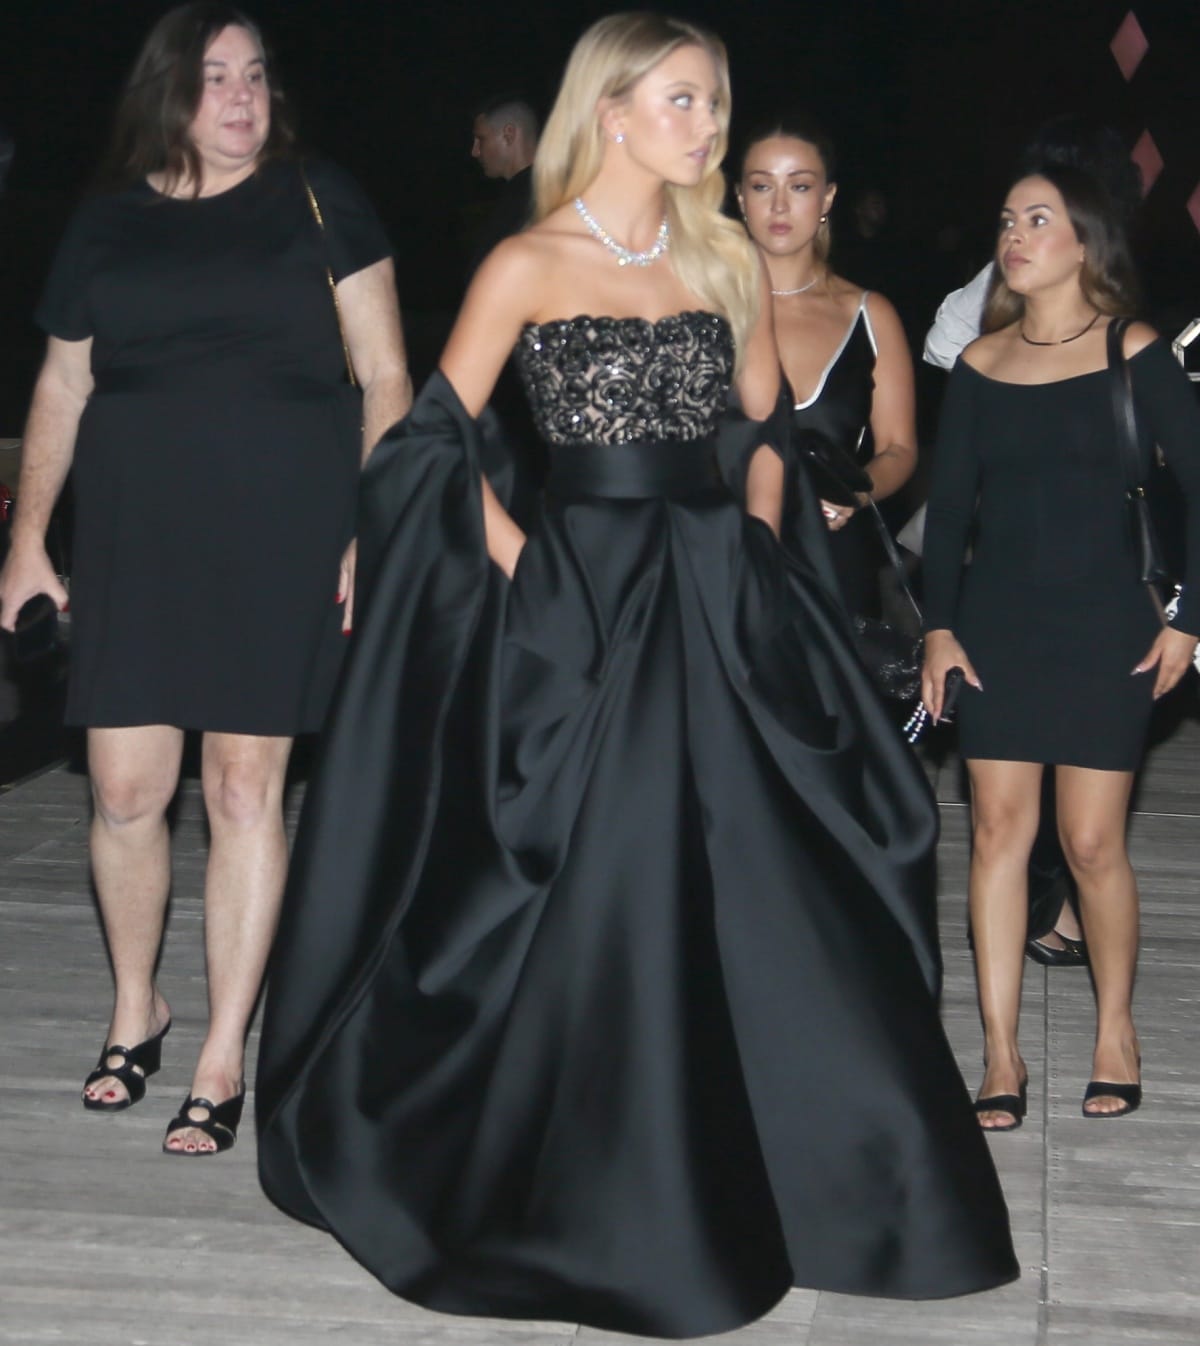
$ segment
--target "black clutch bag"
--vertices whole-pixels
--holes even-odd
[[[34,662],[56,651],[60,645],[58,608],[53,599],[44,593],[35,595],[21,607],[14,625],[12,648],[14,657],[20,663]]]
[[[857,496],[871,494],[874,484],[865,469],[836,443],[815,429],[807,428],[795,432],[795,448],[806,466],[818,496],[829,503],[849,507],[856,507],[861,503]]]

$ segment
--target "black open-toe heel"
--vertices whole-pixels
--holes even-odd
[[[1113,1119],[1126,1116],[1138,1109],[1142,1101],[1142,1087],[1140,1083],[1117,1083],[1092,1080],[1086,1087],[1082,1105],[1083,1117],[1090,1119]],[[1092,1098],[1101,1097],[1113,1097],[1121,1101],[1123,1105],[1120,1109],[1113,1111],[1101,1111],[1089,1110],[1086,1105]]]
[[[1028,1079],[1021,1082],[1018,1094],[999,1094],[976,1099],[973,1107],[977,1114],[991,1111],[1008,1113],[1015,1119],[1010,1123],[986,1126],[981,1125],[981,1129],[987,1132],[1008,1132],[1020,1127],[1026,1115]]]
[[[84,1092],[82,1096],[83,1106],[89,1110],[108,1112],[121,1111],[141,1101],[146,1094],[146,1079],[160,1069],[162,1042],[172,1025],[170,1019],[159,1033],[131,1049],[115,1044],[105,1047],[100,1056],[98,1065],[85,1080],[84,1090],[102,1078],[111,1077],[119,1082],[126,1090],[126,1097],[110,1102],[100,1098],[91,1098]],[[121,1064],[114,1067],[106,1063],[113,1057],[121,1057]]]
[[[245,1101],[245,1088],[241,1092],[218,1105],[205,1098],[187,1097],[177,1114],[168,1125],[163,1143],[163,1152],[170,1155],[194,1158],[223,1152],[233,1148]],[[167,1142],[176,1131],[189,1128],[198,1130],[214,1142],[215,1150],[188,1150],[168,1147]],[[207,1115],[198,1121],[187,1114],[194,1109],[204,1109]]]

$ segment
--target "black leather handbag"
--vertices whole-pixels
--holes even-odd
[[[1140,448],[1129,368],[1123,349],[1123,337],[1129,325],[1129,319],[1118,318],[1111,321],[1106,334],[1108,365],[1118,451],[1126,484],[1125,490],[1131,536],[1140,580],[1145,585],[1161,620],[1166,623],[1160,589],[1172,580],[1147,490],[1148,478]]]
[[[806,466],[818,496],[828,502],[846,507],[857,507],[860,503],[858,496],[863,494],[870,495],[873,485],[871,478],[862,466],[835,442],[816,429],[806,428],[795,432],[795,448]]]

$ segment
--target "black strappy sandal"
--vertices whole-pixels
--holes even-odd
[[[163,1143],[163,1152],[169,1155],[189,1158],[204,1157],[231,1149],[235,1143],[245,1100],[245,1088],[240,1092],[218,1105],[205,1098],[187,1097],[177,1114],[168,1125]],[[212,1150],[188,1150],[168,1147],[167,1142],[176,1131],[190,1128],[199,1131],[211,1139],[216,1147]],[[188,1115],[192,1109],[202,1109],[208,1114],[198,1121]]]
[[[102,1050],[97,1067],[85,1079],[84,1090],[100,1079],[111,1076],[126,1089],[126,1097],[110,1102],[100,1098],[91,1098],[84,1092],[81,1100],[85,1109],[103,1112],[118,1112],[134,1105],[144,1098],[146,1091],[146,1079],[160,1069],[162,1042],[172,1025],[170,1019],[160,1032],[131,1049],[115,1044],[107,1046]],[[121,1058],[121,1064],[114,1067],[106,1063],[113,1057]]]

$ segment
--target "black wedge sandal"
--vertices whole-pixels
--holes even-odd
[[[126,1090],[126,1097],[112,1102],[82,1094],[82,1102],[85,1109],[103,1112],[117,1112],[133,1106],[144,1098],[146,1091],[146,1079],[160,1070],[162,1042],[172,1025],[170,1019],[160,1032],[131,1049],[117,1044],[106,1046],[101,1053],[98,1065],[85,1080],[84,1091],[98,1080],[109,1076],[119,1082]],[[121,1058],[121,1063],[115,1067],[107,1064],[114,1057]]]
[[[245,1100],[245,1088],[240,1092],[218,1105],[205,1098],[187,1097],[177,1114],[168,1125],[163,1143],[163,1152],[169,1155],[189,1158],[204,1157],[231,1149],[235,1143]],[[199,1131],[214,1141],[215,1150],[191,1150],[171,1148],[166,1143],[175,1132],[189,1128]],[[207,1115],[198,1121],[187,1114],[194,1109],[205,1110]]]

